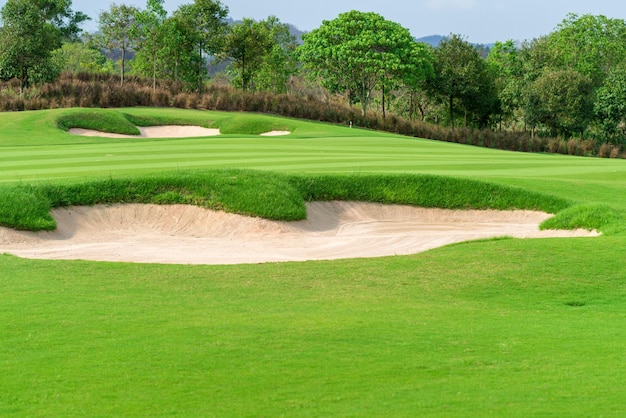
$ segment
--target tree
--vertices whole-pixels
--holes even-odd
[[[5,79],[16,78],[20,80],[20,92],[27,86],[33,82],[42,82],[54,80],[59,75],[59,69],[55,67],[51,55],[52,51],[60,47],[64,40],[74,39],[80,31],[78,25],[88,18],[83,14],[71,12],[71,0],[8,0],[0,12],[3,25],[0,29],[0,78]]]
[[[271,16],[260,22],[268,33],[270,44],[268,50],[264,56],[258,72],[256,75],[256,87],[260,90],[270,91],[277,94],[287,92],[290,78],[297,72],[297,59],[295,53],[297,46],[296,38],[291,33],[288,25],[282,23],[275,16]]]
[[[297,63],[295,57],[296,40],[290,33],[288,25],[281,23],[278,18],[271,16],[266,19],[258,22],[247,18],[242,21],[231,26],[225,39],[222,55],[222,59],[231,61],[231,68],[235,76],[234,81],[241,86],[244,91],[251,89],[268,90],[277,93],[282,93],[286,91],[289,78],[296,72]]]
[[[80,41],[80,35],[82,32],[80,25],[84,22],[91,19],[82,12],[75,12],[71,10],[72,0],[32,0],[40,11],[43,18],[46,22],[51,24],[58,30],[62,41],[67,42],[76,42]]]
[[[429,89],[431,93],[443,98],[447,101],[451,128],[455,128],[455,119],[454,105],[457,101],[464,106],[466,111],[475,111],[483,120],[485,112],[489,113],[492,106],[493,92],[489,90],[493,87],[490,83],[490,76],[485,62],[476,49],[459,35],[451,35],[451,37],[443,40],[434,52],[435,62],[434,60],[435,76],[429,84]],[[482,108],[481,100],[489,101],[487,107]]]
[[[611,71],[603,86],[598,89],[597,94],[594,111],[596,116],[599,120],[603,135],[605,141],[615,144],[626,144],[626,67],[619,67]]]
[[[505,42],[496,42],[490,51],[486,59],[487,64],[493,74],[496,92],[498,98],[499,124],[502,130],[502,122],[503,118],[510,118],[521,105],[522,88],[524,72],[519,50],[511,39]]]
[[[90,47],[82,43],[74,42],[63,43],[62,47],[52,52],[52,57],[55,67],[60,69],[61,71],[76,74],[80,72],[99,73],[108,71],[106,57],[99,49]]]
[[[372,99],[372,92],[386,82],[395,81],[412,70],[425,75],[428,67],[427,60],[415,47],[416,43],[407,29],[394,22],[388,21],[378,14],[369,12],[350,11],[331,21],[324,21],[320,27],[303,36],[304,43],[298,49],[300,59],[314,77],[319,78],[323,86],[335,93],[346,93],[351,104],[360,102],[364,116]]]
[[[132,6],[112,4],[109,10],[101,12],[99,18],[99,26],[101,33],[101,44],[112,51],[118,49],[121,53],[120,85],[123,85],[125,80],[126,66],[126,54],[132,46],[134,41],[133,34],[136,16],[139,10]]]
[[[226,20],[225,20],[228,15],[228,8],[217,0],[195,0],[193,4],[187,4],[183,5],[175,12],[175,16],[186,24],[188,29],[187,34],[191,35],[190,40],[193,44],[199,58],[197,64],[196,74],[197,90],[201,91],[203,87],[203,83],[207,72],[206,65],[207,59],[214,56],[222,50],[224,40],[228,27]]]
[[[162,41],[163,41],[159,69],[162,77],[185,82],[192,86],[197,86],[198,80],[198,69],[203,67],[202,58],[196,47],[196,42],[197,34],[196,30],[182,14],[176,12],[164,21],[161,29]]]
[[[615,66],[626,60],[626,22],[622,19],[610,19],[604,16],[585,15],[581,16],[571,13],[559,25],[556,30],[547,37],[560,58],[560,62],[564,68],[572,68],[589,78],[595,86],[600,86]]]
[[[543,124],[549,128],[551,137],[560,135],[567,137],[577,134],[582,135],[593,116],[593,84],[589,78],[572,69],[565,70],[547,70],[536,80],[532,84],[527,94],[526,107],[526,116],[532,126]]]
[[[134,61],[134,68],[141,74],[151,76],[153,81],[153,89],[156,89],[156,83],[162,52],[165,48],[165,36],[164,23],[167,17],[167,13],[163,5],[165,0],[147,0],[147,5],[145,10],[138,11],[135,16],[135,22],[132,35],[135,40],[135,45],[136,53]]]

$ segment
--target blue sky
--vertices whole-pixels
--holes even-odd
[[[388,19],[399,23],[410,30],[413,36],[419,37],[437,34],[446,35],[452,33],[463,35],[471,42],[488,43],[510,39],[519,40],[529,40],[550,33],[569,13],[603,15],[612,18],[626,19],[626,0],[620,0],[351,0],[221,0],[227,6],[233,19],[248,17],[259,20],[275,14],[282,22],[293,24],[301,30],[310,30],[320,26],[323,20],[332,20],[341,13],[351,10],[374,11]],[[115,1],[73,0],[73,9],[82,11],[92,17],[93,21],[83,27],[88,30],[95,30],[99,11],[106,9]],[[194,0],[165,0],[165,8],[171,12],[182,4],[191,4]],[[115,3],[144,7],[146,0],[116,0]],[[7,0],[0,0],[0,5],[4,5]]]

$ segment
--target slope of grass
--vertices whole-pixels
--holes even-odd
[[[0,374],[0,414],[4,416],[147,416],[557,416],[619,416],[624,413],[623,377],[626,370],[624,361],[626,270],[612,249],[623,245],[623,238],[592,239],[494,240],[449,247],[414,256],[376,259],[213,267],[34,261],[0,255],[2,302],[0,306]]]
[[[321,176],[287,176],[264,171],[220,170],[186,172],[182,171],[148,176],[110,179],[67,184],[58,183],[15,186],[0,186],[0,225],[27,230],[48,230],[56,228],[49,212],[52,207],[120,203],[190,204],[208,208],[278,220],[300,220],[306,217],[304,201],[339,200],[351,200],[454,209],[530,209],[554,213],[571,206],[571,202],[551,196],[516,188],[463,179],[421,175]],[[581,219],[573,227],[584,228],[594,222],[590,229],[602,227],[609,221],[599,224],[591,219]],[[616,217],[610,219],[614,224],[620,220]]]
[[[357,199],[454,207],[531,207],[557,213],[546,227],[596,226],[607,234],[594,239],[490,240],[459,244],[412,256],[319,262],[224,266],[188,266],[25,260],[0,254],[0,416],[624,416],[626,399],[623,389],[626,292],[626,198],[626,161],[501,152],[279,118],[259,122],[277,128],[287,125],[294,134],[281,138],[258,138],[249,132],[189,140],[118,140],[72,137],[57,127],[59,116],[88,110],[72,110],[0,114],[0,217],[45,224],[50,206],[103,201],[149,201],[211,205],[243,204],[246,211],[265,200],[279,212],[300,213],[304,199]],[[252,118],[232,126],[256,126],[262,115],[154,109],[124,109],[133,125],[174,120],[207,126],[232,118]]]

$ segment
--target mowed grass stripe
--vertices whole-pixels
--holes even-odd
[[[52,147],[4,148],[0,160],[0,178],[5,181],[46,174],[48,167],[51,174],[62,175],[59,165],[67,165],[73,168],[82,163],[86,168],[81,172],[88,172],[90,167],[97,166],[98,171],[105,169],[104,159],[113,171],[120,168],[119,161],[131,161],[135,157],[155,164],[155,170],[170,166],[173,161],[183,167],[198,167],[202,161],[205,168],[223,167],[227,162],[235,167],[256,168],[269,168],[276,162],[275,170],[316,171],[316,162],[320,162],[319,171],[327,171],[331,160],[331,166],[340,168],[345,171],[346,166],[353,166],[355,172],[366,167],[378,172],[382,169],[388,172],[413,172],[458,175],[510,176],[514,172],[516,176],[531,177],[544,175],[563,176],[603,173],[609,170],[624,173],[624,162],[620,161],[523,154],[481,149],[465,146],[456,146],[428,141],[392,137],[384,141],[361,138],[313,140],[294,139],[288,140],[220,140],[177,140],[134,143],[96,144]],[[279,154],[290,160],[292,164],[281,164]],[[475,153],[483,150],[478,163]],[[372,164],[372,158],[379,160],[380,164]]]

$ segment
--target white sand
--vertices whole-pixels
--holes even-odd
[[[215,136],[220,134],[220,129],[212,129],[196,126],[163,125],[165,126],[139,127],[140,135],[128,135],[108,133],[98,131],[79,128],[73,128],[69,130],[70,134],[85,136],[94,136],[110,138],[181,138],[196,137]]]
[[[55,209],[53,215],[59,224],[55,232],[22,232],[0,227],[0,253],[8,253],[27,258],[54,259],[69,259],[188,264],[229,264],[286,261],[323,260],[412,254],[452,243],[499,236],[525,238],[597,236],[597,232],[584,230],[566,231],[539,231],[538,225],[550,215],[541,212],[480,210],[458,211],[351,202],[317,202],[308,204],[308,220],[295,222],[278,222],[208,210],[192,206],[180,205],[161,206],[136,204]]]
[[[286,131],[272,131],[268,132],[260,134],[260,136],[283,136],[288,135],[292,132]]]
[[[164,125],[166,126],[138,127],[141,135],[129,135],[110,133],[79,128],[73,128],[69,130],[70,134],[85,136],[92,136],[110,138],[183,138],[198,137],[215,136],[220,134],[220,129],[212,129],[196,126]],[[283,136],[291,133],[288,131],[269,131],[271,132],[262,133],[261,136]]]

